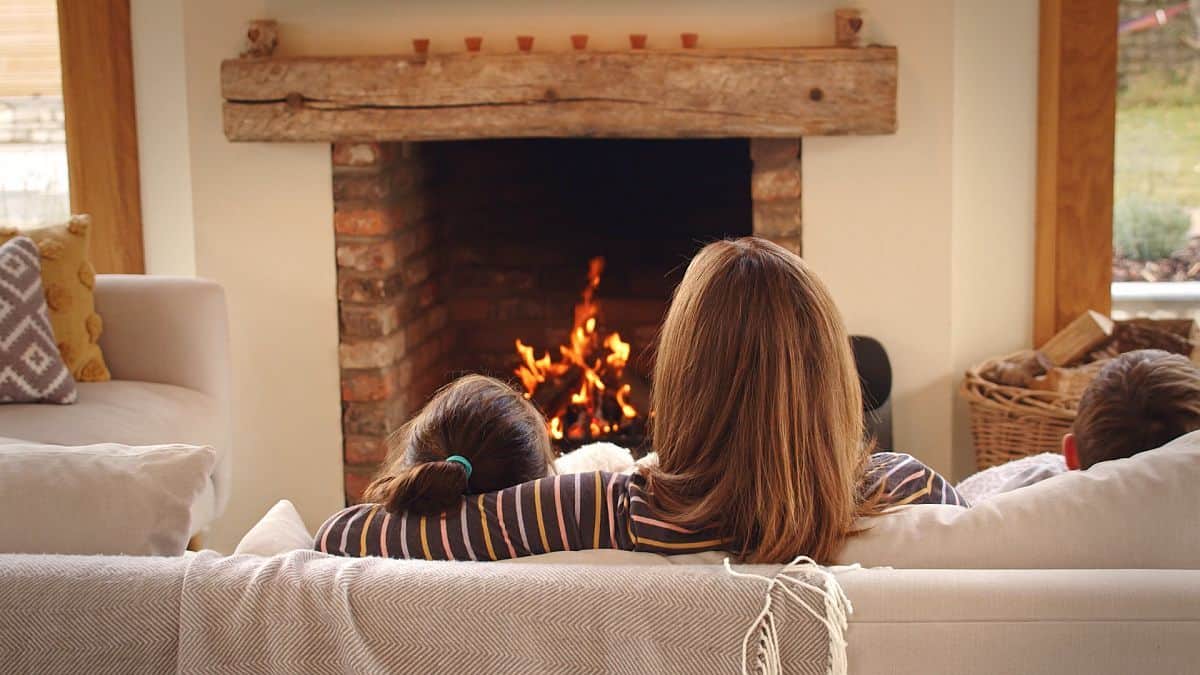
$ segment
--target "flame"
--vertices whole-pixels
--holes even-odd
[[[621,341],[619,333],[615,332],[605,339],[603,345],[612,352],[606,358],[606,362],[619,371],[626,365],[630,352],[630,343]]]
[[[587,281],[574,312],[574,321],[567,344],[558,346],[559,359],[553,362],[548,351],[540,358],[535,358],[534,348],[517,339],[515,343],[519,364],[514,372],[519,378],[525,391],[525,396],[544,408],[549,415],[548,430],[553,439],[587,440],[622,431],[626,422],[638,416],[637,410],[627,401],[632,387],[621,380],[631,352],[631,344],[622,340],[616,331],[603,337],[599,332],[601,317],[596,294],[604,268],[604,259],[597,257],[589,261]],[[568,393],[561,390],[567,383],[572,387]],[[538,394],[544,386],[547,392]]]
[[[631,388],[629,384],[625,384],[617,391],[616,398],[617,402],[621,408],[623,416],[627,418],[632,418],[637,416],[637,412],[635,408],[627,402],[626,397],[629,395]]]

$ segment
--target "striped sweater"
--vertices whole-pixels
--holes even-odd
[[[640,475],[594,472],[546,477],[491,493],[465,496],[458,510],[436,515],[392,514],[378,504],[358,504],[336,513],[319,528],[315,540],[316,550],[339,555],[438,560],[501,560],[549,552],[604,548],[671,554],[727,549],[731,543],[714,528],[692,529],[669,523],[656,515],[645,498],[645,481]],[[920,503],[967,505],[940,475],[907,454],[875,453],[864,481],[864,495],[882,489],[884,503],[896,505]]]

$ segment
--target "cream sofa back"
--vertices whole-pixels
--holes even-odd
[[[841,553],[842,561],[899,568],[1082,569],[1200,569],[1200,432],[1192,432],[1160,448],[1130,458],[1101,463],[1085,471],[1070,471],[1029,487],[998,496],[970,509],[939,506],[916,506],[867,522],[868,531],[850,541]]]

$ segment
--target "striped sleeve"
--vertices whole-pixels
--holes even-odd
[[[599,548],[634,549],[628,517],[629,475],[594,472],[586,474],[551,476],[490,493],[466,496],[456,508],[442,514],[389,513],[379,504],[353,505],[331,516],[319,529],[314,545],[317,550],[342,556],[374,556],[436,560],[501,560],[549,552]]]
[[[904,453],[880,452],[872,455],[863,482],[863,495],[868,496],[880,493],[882,503],[895,506],[911,504],[941,504],[963,506],[970,506],[944,477],[912,456]]]

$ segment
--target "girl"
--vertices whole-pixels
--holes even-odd
[[[479,375],[469,375],[460,378],[438,391],[422,410],[390,439],[390,457],[382,474],[365,491],[364,500],[385,506],[389,512],[439,513],[461,502],[463,495],[490,492],[538,478],[552,472],[553,454],[544,418],[528,400],[499,380]]]
[[[409,511],[398,518],[376,517],[387,502],[354,506],[333,517],[318,531],[317,548],[342,555],[386,555],[408,558],[493,560],[554,551],[605,548],[668,553],[726,550],[748,562],[781,563],[803,554],[830,563],[855,528],[858,517],[878,515],[888,506],[909,503],[962,503],[942,477],[907,455],[871,454],[864,440],[860,386],[846,330],[826,288],[798,256],[766,240],[747,238],[708,245],[692,260],[667,313],[658,347],[652,394],[653,439],[659,462],[630,475],[599,472],[548,477],[460,500],[434,517]]]

